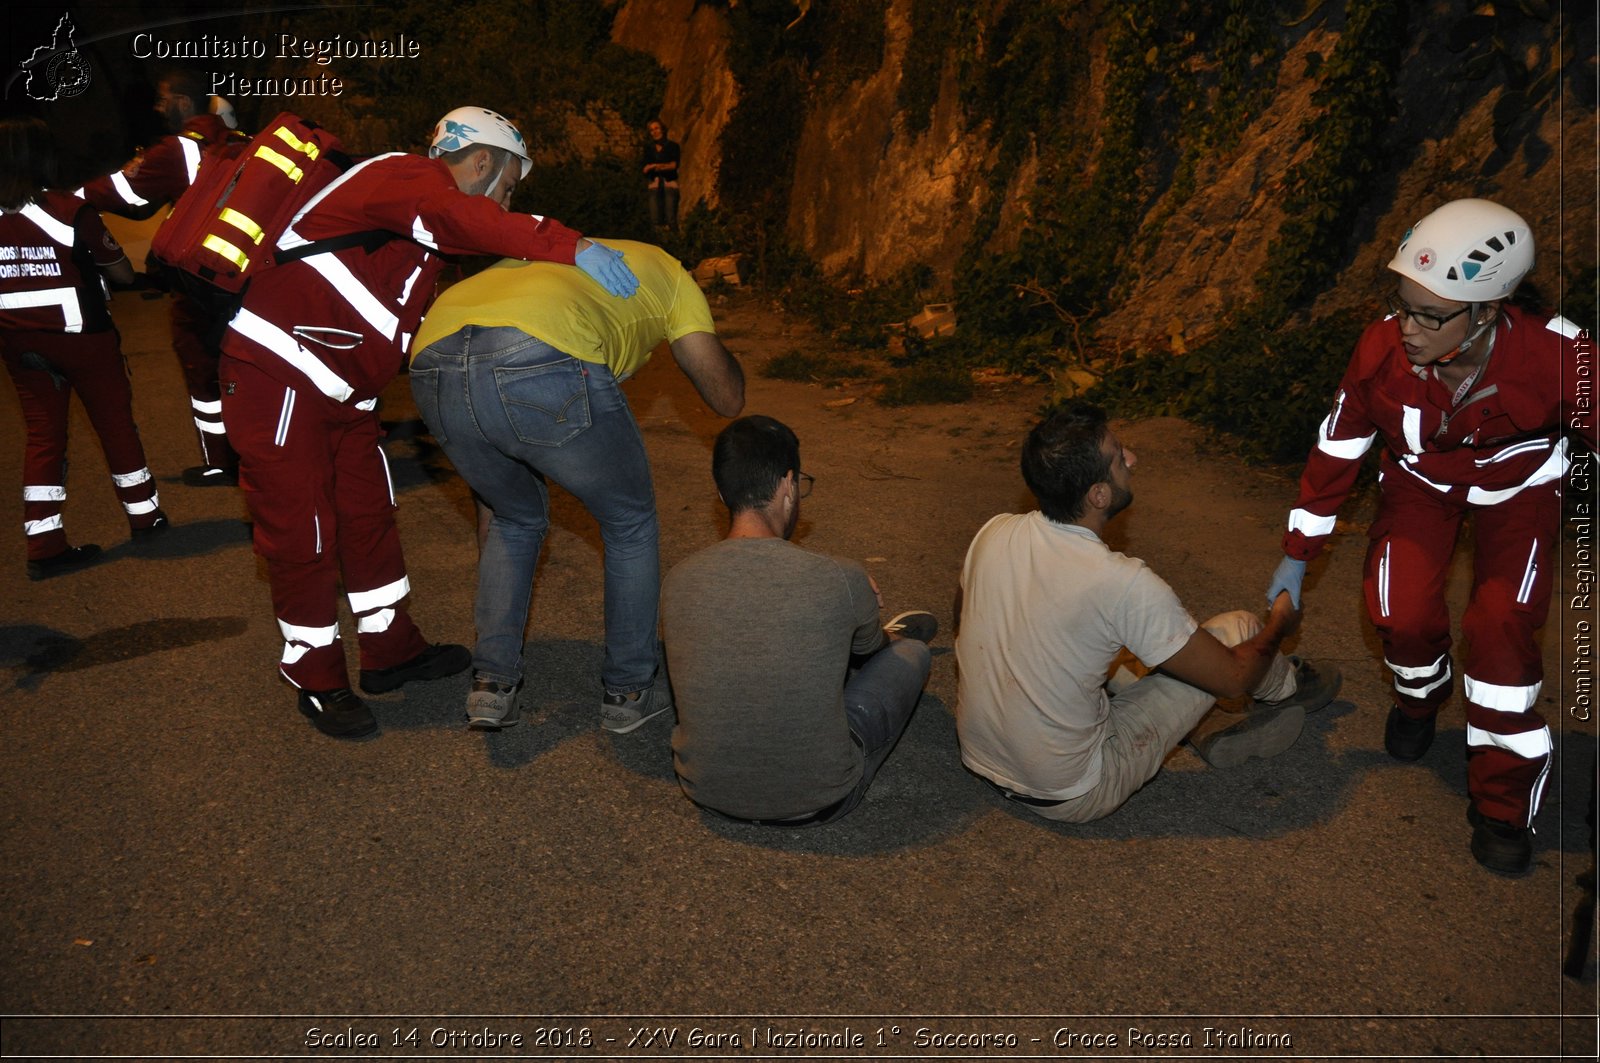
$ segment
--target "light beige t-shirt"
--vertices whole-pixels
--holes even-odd
[[[977,533],[968,551],[961,578],[962,606],[956,649],[959,674],[957,728],[964,763],[972,770],[1016,792],[1048,799],[1067,799],[1092,790],[1101,773],[1101,746],[1110,705],[1104,686],[1112,662],[1124,646],[1153,669],[1185,645],[1198,626],[1169,586],[1141,561],[1110,550],[1094,533],[1077,525],[1056,523],[1036,512],[995,516]]]

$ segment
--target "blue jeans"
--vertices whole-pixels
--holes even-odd
[[[469,326],[423,349],[411,367],[411,383],[420,413],[451,462],[493,512],[479,561],[474,668],[479,675],[503,683],[516,683],[523,675],[522,651],[536,565],[548,524],[547,476],[575,496],[598,521],[604,546],[606,649],[601,678],[608,691],[629,693],[650,687],[656,668],[656,631],[659,590],[658,524],[650,470],[641,434],[615,378],[604,365],[582,362],[515,328]]]
[[[819,823],[835,822],[851,811],[860,803],[872,781],[906,728],[930,673],[931,655],[927,644],[911,639],[897,639],[867,659],[845,683],[844,705],[850,733],[863,750],[863,772],[857,785],[835,811],[820,819]]]

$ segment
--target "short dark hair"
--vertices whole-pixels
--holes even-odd
[[[161,71],[160,80],[168,85],[168,95],[184,96],[190,99],[196,114],[208,114],[210,93],[206,76],[200,71],[186,67],[171,67]]]
[[[452,167],[458,165],[479,151],[487,151],[490,157],[492,173],[497,175],[503,172],[505,168],[516,156],[509,150],[496,145],[474,142],[457,149],[442,153],[438,157]]]
[[[1109,430],[1107,415],[1103,409],[1081,400],[1068,400],[1055,407],[1028,435],[1022,450],[1021,467],[1024,480],[1039,502],[1041,512],[1048,518],[1059,523],[1068,523],[1081,517],[1085,511],[1085,497],[1090,487],[1109,478],[1111,460],[1102,449]]]
[[[734,420],[719,433],[713,448],[712,471],[718,490],[731,515],[760,508],[771,502],[784,476],[792,472],[798,474],[800,467],[798,439],[792,430],[777,420],[763,415],[750,415]]]
[[[57,185],[57,156],[53,134],[43,120],[37,117],[13,117],[0,121],[0,208],[16,211],[34,201],[42,189]]]

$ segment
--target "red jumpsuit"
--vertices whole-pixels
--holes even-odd
[[[1552,746],[1550,731],[1535,708],[1543,679],[1542,658],[1534,636],[1546,617],[1554,581],[1552,545],[1560,530],[1562,480],[1569,466],[1566,427],[1577,429],[1592,450],[1596,439],[1592,406],[1578,398],[1577,327],[1560,317],[1551,318],[1504,306],[1489,359],[1459,404],[1431,368],[1412,367],[1405,357],[1398,321],[1391,317],[1369,326],[1361,338],[1306,466],[1283,545],[1288,556],[1308,560],[1320,552],[1376,434],[1383,437],[1380,508],[1370,530],[1363,588],[1369,613],[1381,637],[1400,711],[1419,719],[1437,711],[1452,691],[1450,620],[1443,591],[1462,519],[1472,513],[1476,539],[1472,593],[1461,622],[1467,649],[1464,673],[1470,794],[1482,815],[1530,826],[1546,782]]]
[[[378,393],[397,375],[444,264],[440,254],[486,254],[573,263],[578,234],[551,220],[509,213],[487,197],[462,194],[443,161],[391,153],[360,163],[318,195],[279,242],[280,249],[356,232],[386,230],[400,236],[370,252],[353,247],[275,266],[254,278],[223,340],[222,401],[229,436],[241,456],[240,485],[255,522],[255,549],[266,561],[275,610],[285,641],[280,670],[298,688],[322,691],[349,686],[338,629],[337,594],[340,575],[357,627],[363,669],[390,668],[410,660],[427,646],[400,601],[410,592],[394,517],[394,496],[375,408]]]
[[[181,133],[164,138],[122,171],[88,182],[79,193],[98,209],[135,218],[149,217],[160,206],[176,201],[194,181],[205,151],[231,143],[246,144],[250,138],[228,129],[219,117],[207,113],[187,120]],[[226,322],[217,321],[198,301],[176,292],[170,303],[171,342],[183,369],[204,464],[233,472],[238,460],[224,433],[217,376],[220,337]]]
[[[117,495],[132,528],[150,527],[161,517],[157,493],[133,419],[130,382],[97,268],[123,260],[124,254],[93,209],[67,194],[46,191],[18,212],[0,211],[0,353],[17,389],[26,426],[23,472],[24,525],[29,560],[45,560],[70,548],[61,522],[66,480],[68,409],[73,389],[78,392],[104,452]]]

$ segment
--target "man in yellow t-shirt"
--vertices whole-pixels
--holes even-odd
[[[667,684],[656,682],[656,622],[659,593],[658,525],[650,470],[642,438],[619,384],[642,366],[663,340],[708,407],[728,418],[743,408],[743,370],[718,339],[705,297],[682,266],[658,246],[608,239],[640,281],[633,299],[617,299],[583,272],[545,263],[504,260],[445,291],[434,303],[413,344],[412,387],[423,420],[460,473],[492,512],[481,546],[475,616],[474,680],[466,704],[469,727],[494,731],[518,722],[523,669],[522,649],[535,569],[548,523],[547,477],[577,497],[598,521],[604,545],[606,649],[602,672],[601,724],[610,731],[626,734],[672,706]]]

